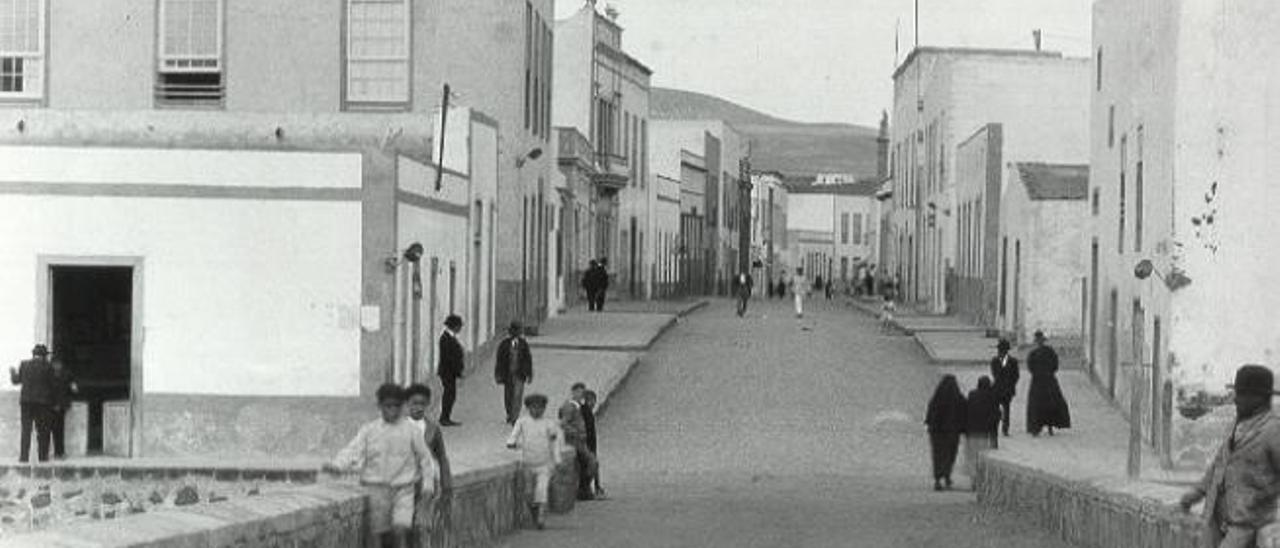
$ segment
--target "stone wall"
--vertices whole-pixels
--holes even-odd
[[[1163,491],[1177,489],[1171,486],[1134,483],[1115,485],[1077,481],[1051,475],[1015,463],[989,453],[978,461],[977,495],[979,504],[1018,511],[1072,545],[1091,548],[1196,548],[1201,528],[1198,516],[1183,514],[1156,499],[1169,497]]]

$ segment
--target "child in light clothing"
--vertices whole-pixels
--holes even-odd
[[[434,462],[422,432],[401,414],[405,399],[404,390],[397,385],[388,383],[379,387],[376,394],[381,417],[362,426],[352,441],[329,463],[322,468],[329,472],[338,473],[359,469],[360,483],[368,495],[371,529],[383,547],[408,547],[408,534],[413,524],[415,496],[420,488],[424,497],[430,497],[435,487],[435,471]]]
[[[564,436],[557,420],[544,416],[549,399],[543,394],[532,394],[524,398],[524,403],[529,413],[517,420],[506,443],[508,449],[521,449],[521,463],[534,477],[534,490],[530,507],[535,526],[539,529],[545,529],[542,512],[547,502],[551,475],[554,469],[561,461],[561,453],[564,447]]]
[[[880,327],[882,332],[889,332],[893,331],[894,314],[896,307],[892,294],[887,291],[884,296],[881,312],[881,323]]]

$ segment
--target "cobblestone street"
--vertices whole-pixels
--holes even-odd
[[[978,508],[965,478],[956,470],[956,491],[937,493],[931,490],[927,440],[921,423],[925,405],[941,369],[930,366],[912,338],[879,334],[875,320],[834,301],[809,300],[803,321],[790,314],[790,302],[754,300],[747,319],[736,318],[731,302],[721,300],[685,318],[658,341],[614,398],[600,424],[602,475],[611,500],[581,503],[569,516],[553,516],[546,531],[525,531],[506,539],[504,546],[679,546],[1054,547],[1068,546],[1012,516]]]

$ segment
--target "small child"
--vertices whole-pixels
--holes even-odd
[[[584,401],[581,409],[586,429],[586,444],[596,457],[596,467],[592,478],[594,497],[598,500],[605,500],[607,496],[600,483],[599,466],[599,457],[597,441],[596,419],[597,403],[597,394],[590,389],[584,392]]]
[[[881,322],[880,326],[882,332],[891,332],[893,329],[894,314],[896,307],[892,294],[886,291],[881,310]]]
[[[425,415],[430,404],[431,390],[425,384],[411,384],[405,389],[408,411],[408,421],[421,432],[438,470],[437,497],[420,497],[416,505],[415,523],[427,529],[427,533],[432,533],[441,527],[449,502],[447,498],[452,491],[452,482],[450,465],[439,424]],[[424,481],[431,480],[424,477]]]
[[[530,508],[535,526],[540,530],[545,528],[542,511],[547,502],[551,476],[554,469],[561,461],[561,453],[564,447],[564,436],[556,419],[544,417],[549,398],[541,394],[532,394],[524,398],[524,403],[529,413],[517,420],[506,443],[508,449],[520,448],[522,452],[521,461],[524,468],[533,474],[534,480],[534,491]]]
[[[404,390],[395,384],[387,383],[378,388],[376,395],[381,417],[362,426],[352,441],[337,454],[333,461],[324,465],[324,470],[333,473],[340,473],[360,468],[360,483],[368,495],[371,530],[383,547],[408,547],[408,532],[413,526],[415,497],[419,484],[423,498],[431,497],[435,483],[435,468],[422,431],[403,418],[402,411],[405,399]]]

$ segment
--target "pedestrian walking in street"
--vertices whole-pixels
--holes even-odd
[[[1278,492],[1276,486],[1280,484],[1280,417],[1270,408],[1274,389],[1274,374],[1266,366],[1249,364],[1239,368],[1229,389],[1235,389],[1234,402],[1237,417],[1229,437],[1219,448],[1213,461],[1198,484],[1180,498],[1179,506],[1188,513],[1193,505],[1203,499],[1205,503],[1201,514],[1205,522],[1201,546],[1205,548],[1253,548],[1260,529],[1276,520]]]
[[[880,316],[880,329],[882,333],[891,333],[894,329],[894,316],[896,309],[894,298],[892,291],[888,291],[883,295]]]
[[[588,303],[589,311],[597,311],[598,273],[598,262],[592,258],[589,262],[588,268],[584,272],[582,276],[581,285],[585,293]]]
[[[531,496],[526,494],[534,524],[539,529],[545,529],[543,510],[547,503],[550,481],[554,468],[560,464],[565,435],[557,421],[544,416],[548,403],[548,398],[541,394],[531,394],[523,399],[528,413],[517,420],[506,442],[507,449],[521,449],[521,467],[525,474],[533,476]]]
[[[1009,340],[1001,338],[997,344],[997,356],[992,359],[990,363],[991,376],[993,380],[993,389],[1001,410],[1001,430],[1004,436],[1009,436],[1011,416],[1010,411],[1011,403],[1016,393],[1016,388],[1020,375],[1017,359],[1009,354],[1011,347]]]
[[[530,347],[523,335],[523,325],[517,320],[513,320],[509,326],[507,336],[498,344],[495,362],[495,382],[504,386],[504,403],[507,425],[513,425],[520,415],[525,386],[533,381],[533,367]]]
[[[71,405],[73,395],[77,389],[70,370],[66,368],[63,360],[55,356],[51,361],[52,371],[52,403],[50,412],[53,455],[54,459],[62,459],[66,458],[65,447],[65,416]]]
[[[1027,357],[1027,368],[1030,375],[1030,384],[1027,397],[1026,422],[1027,431],[1034,436],[1038,436],[1045,427],[1051,437],[1055,428],[1071,428],[1069,407],[1056,376],[1059,365],[1056,351],[1046,343],[1046,336],[1038,329],[1034,334],[1035,347]]]
[[[381,417],[362,426],[352,440],[330,462],[323,465],[325,472],[340,473],[358,469],[360,483],[367,497],[369,523],[373,534],[383,547],[408,547],[409,532],[413,525],[415,502],[418,496],[425,498],[433,496],[436,472],[431,454],[421,431],[404,418],[403,410],[405,398],[404,389],[388,382],[377,389],[376,396]]]
[[[775,285],[768,279],[767,275],[765,281],[766,292],[766,296],[767,300],[771,300],[775,294]]]
[[[605,302],[609,285],[608,261],[607,257],[602,257],[598,260],[596,285],[597,287],[596,312],[602,312]]]
[[[19,462],[29,462],[31,437],[34,429],[36,435],[37,453],[38,461],[48,461],[52,429],[52,407],[54,403],[54,387],[53,368],[48,359],[49,352],[45,344],[37,344],[33,347],[31,359],[21,361],[18,368],[10,368],[11,384],[22,386],[19,397],[20,413],[20,451]]]
[[[579,473],[579,483],[577,493],[578,500],[590,500],[594,498],[591,487],[595,471],[598,465],[594,454],[587,445],[586,426],[582,410],[583,402],[585,398],[586,387],[584,383],[578,382],[571,385],[571,396],[559,409],[558,416],[564,435],[565,443],[573,447],[576,454],[576,463]]]
[[[834,281],[828,280],[823,287],[825,299],[827,300],[831,300],[833,292]]]
[[[746,272],[741,272],[735,279],[734,284],[738,299],[737,315],[741,317],[745,315],[752,290],[753,284],[753,280],[750,274]]]
[[[458,381],[465,375],[465,352],[457,334],[461,331],[463,324],[462,318],[455,314],[450,314],[445,321],[445,328],[439,337],[438,348],[438,361],[437,374],[442,384],[442,404],[439,422],[440,426],[458,426],[462,424],[452,419],[452,412],[456,401]]]
[[[864,290],[864,294],[870,296],[874,295],[875,279],[875,266],[873,265],[867,269],[863,282],[865,285]]]
[[[933,469],[934,489],[938,491],[951,488],[953,484],[951,477],[958,451],[960,437],[964,432],[967,419],[966,400],[960,390],[955,375],[948,374],[943,376],[928,404],[925,422],[927,426],[930,442]]]
[[[808,290],[808,287],[804,279],[803,273],[803,269],[798,268],[792,277],[791,286],[790,288],[793,294],[795,313],[797,318],[803,318],[803,311],[804,297]]]
[[[776,286],[776,292],[777,296],[781,299],[785,299],[787,292],[786,276],[784,271],[782,276],[778,280]]]
[[[442,545],[447,544],[443,538],[436,538],[448,531],[453,488],[451,470],[440,426],[433,420],[427,417],[426,412],[430,405],[431,391],[429,387],[423,384],[413,384],[405,389],[408,411],[408,421],[420,431],[434,462],[438,477],[436,481],[434,496],[421,496],[423,489],[419,487],[419,495],[415,505],[414,526],[410,533],[411,546]],[[425,531],[434,544],[418,537],[417,531]]]
[[[976,478],[976,464],[981,452],[998,448],[998,427],[1000,420],[999,406],[993,391],[991,378],[984,375],[978,379],[977,387],[969,392],[966,401],[965,454],[965,471],[970,478]]]

